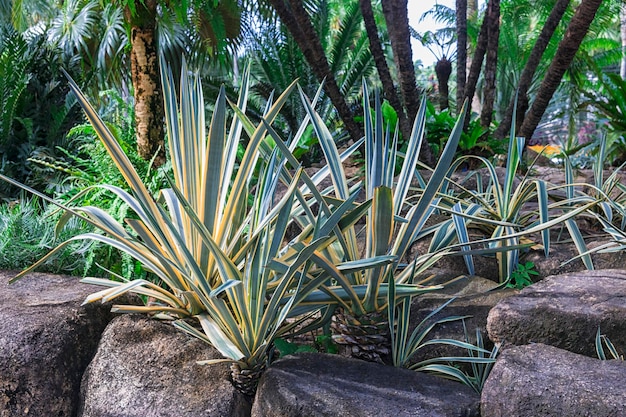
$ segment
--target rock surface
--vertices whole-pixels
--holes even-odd
[[[185,334],[170,324],[137,315],[124,315],[113,320],[104,332],[97,352],[84,375],[81,388],[81,405],[78,417],[224,417],[249,415],[250,406],[229,381],[229,368],[228,364],[198,365],[196,361],[221,358],[218,352],[205,343]]]
[[[600,271],[589,271],[549,277],[538,283],[524,289],[516,295],[504,299],[491,310],[488,317],[487,328],[491,341],[519,345],[531,343],[542,343],[589,356],[595,356],[595,338],[598,328],[617,346],[626,346],[626,272],[621,270],[602,270]]]
[[[83,284],[75,277],[35,273],[26,276],[10,286],[7,281],[16,274],[0,270],[0,417],[35,416],[75,416],[81,377],[96,349],[101,333],[112,317],[109,305],[96,304],[80,305],[88,295],[102,288]]]
[[[516,290],[510,289],[493,290],[499,285],[492,281],[479,277],[467,277],[442,290],[424,294],[414,298],[411,310],[411,331],[434,310],[453,297],[456,298],[431,319],[428,323],[453,316],[469,316],[465,320],[465,328],[461,320],[437,324],[425,339],[452,339],[465,341],[465,329],[467,330],[468,340],[472,343],[476,343],[476,330],[479,330],[488,350],[493,347],[487,336],[486,328],[489,311],[500,301],[518,292]],[[437,357],[467,356],[467,350],[446,344],[424,346],[418,350],[412,358],[410,363],[415,363],[420,361]]]
[[[530,250],[523,259],[524,262],[528,261],[533,262],[535,269],[539,274],[535,281],[553,275],[557,275],[570,274],[587,270],[581,259],[573,259],[578,256],[578,252],[572,243],[555,243],[555,237],[551,245],[550,256],[546,258],[544,254],[543,249],[539,250]],[[595,253],[591,255],[595,270],[610,269],[626,269],[626,252],[622,251],[621,252],[603,253]],[[608,238],[606,242],[602,241],[596,242],[588,242],[588,249],[592,249],[600,244],[608,243]]]
[[[304,353],[283,358],[271,365],[261,379],[252,411],[252,417],[332,417],[336,416],[355,417],[387,417],[422,416],[426,417],[479,416],[479,399],[476,393],[464,385],[433,376],[397,368],[330,355],[314,353]]]
[[[626,362],[613,360],[605,361],[587,357],[542,344],[533,344],[522,346],[510,347],[501,353],[486,382],[481,396],[481,417],[490,417],[617,417],[624,416],[626,409]]]

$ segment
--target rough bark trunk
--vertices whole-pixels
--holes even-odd
[[[387,25],[387,29],[389,36],[398,73],[399,82],[401,87],[403,101],[406,108],[409,119],[413,119],[417,112],[419,104],[419,94],[417,88],[410,41],[407,0],[387,0],[382,2],[383,11]]]
[[[324,80],[324,90],[336,109],[346,129],[353,140],[359,140],[363,135],[362,130],[359,125],[355,122],[353,113],[342,95],[332,72],[318,35],[311,22],[310,17],[304,8],[301,0],[270,0],[270,4],[276,10],[281,21],[287,28],[302,51],[307,62],[320,81]]]
[[[485,16],[479,32],[476,48],[471,63],[465,87],[465,99],[471,104],[475,94],[478,80],[481,70],[484,57],[486,52],[488,40],[488,30],[489,19]],[[465,130],[469,125],[469,117],[466,117],[464,125]]]
[[[371,0],[359,0],[359,4],[370,45],[370,50],[374,60],[380,80],[382,84],[384,97],[387,99],[398,115],[399,128],[404,138],[409,138],[412,130],[412,126],[406,115],[405,111],[399,98],[388,66],[378,33],[378,29],[374,17]]]
[[[386,0],[382,2],[383,13],[387,24],[387,29],[392,48],[402,95],[403,102],[407,112],[407,116],[410,121],[414,121],[419,105],[419,92],[417,88],[414,65],[412,58],[411,36],[410,36],[408,16],[408,5],[407,0]],[[434,166],[435,161],[429,146],[422,146],[420,150],[420,155],[423,162],[430,166]]]
[[[452,72],[452,64],[447,58],[443,57],[442,59],[438,60],[435,66],[435,72],[437,77],[438,83],[439,106],[441,111],[446,110],[449,106],[449,89],[448,84],[449,78]]]
[[[496,78],[498,46],[499,38],[500,16],[500,0],[490,0],[488,6],[485,18],[488,22],[487,44],[486,53],[484,76],[483,105],[480,119],[482,128],[488,129],[492,121],[496,90]]]
[[[580,45],[588,30],[602,1],[603,0],[583,0],[576,10],[569,24],[565,35],[559,44],[555,56],[546,73],[542,83],[538,90],[537,95],[520,128],[519,135],[525,137],[530,140],[545,111],[565,72],[571,63],[580,46]]]
[[[456,77],[457,81],[456,102],[456,108],[457,114],[460,112],[465,95],[465,88],[467,73],[467,20],[468,4],[467,0],[456,0],[456,23],[457,45],[457,58]]]
[[[135,0],[136,15],[131,15],[129,8],[125,9],[125,17],[131,28],[130,40],[131,44],[130,58],[131,62],[131,79],[134,91],[137,150],[139,155],[146,160],[154,159],[154,166],[161,166],[165,161],[164,134],[164,109],[160,77],[158,54],[156,40],[156,28],[157,2],[153,0],[147,0],[143,1]]]
[[[555,4],[542,29],[538,37],[521,74],[517,92],[518,97],[515,127],[515,132],[519,131],[524,115],[528,108],[528,93],[536,71],[540,63],[541,59],[553,35],[569,5],[570,0],[558,0]],[[515,97],[513,97],[509,103],[504,116],[494,134],[495,138],[504,138],[508,135],[511,128],[514,106],[515,108]]]
[[[622,59],[620,65],[619,73],[623,80],[626,80],[626,2],[622,2],[622,3],[619,9],[619,14],[620,32],[622,43]]]

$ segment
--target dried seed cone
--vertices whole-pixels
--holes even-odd
[[[334,317],[333,326],[333,341],[339,345],[341,354],[345,356],[350,356],[355,358],[372,362],[383,363],[387,360],[391,352],[389,326],[386,314],[379,312],[370,313],[357,317],[345,312],[343,309],[338,309]]]
[[[264,362],[253,367],[245,369],[242,369],[239,363],[232,363],[230,367],[232,382],[235,388],[245,395],[250,398],[254,397],[255,395],[259,380],[266,367]]]

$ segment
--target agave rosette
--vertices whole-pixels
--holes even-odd
[[[352,202],[333,202],[319,219],[307,208],[297,208],[312,201],[300,191],[303,169],[288,171],[285,165],[294,158],[286,148],[269,149],[265,135],[296,83],[267,106],[263,122],[254,127],[244,116],[248,84],[245,76],[230,129],[226,129],[227,107],[224,89],[220,91],[206,136],[204,101],[199,79],[189,75],[186,68],[182,70],[180,96],[177,101],[171,72],[165,71],[163,80],[167,128],[174,179],[169,189],[162,189],[158,201],[150,194],[114,137],[72,80],[70,85],[112,159],[126,180],[130,192],[111,185],[101,185],[121,198],[136,216],[121,224],[98,207],[62,207],[68,216],[77,215],[101,231],[79,235],[63,243],[38,262],[18,275],[17,279],[32,270],[74,240],[89,239],[105,243],[125,252],[142,263],[143,267],[157,277],[156,282],[140,279],[125,281],[85,277],[84,282],[109,287],[89,296],[85,302],[108,301],[130,291],[153,300],[146,306],[116,305],[113,310],[120,312],[143,312],[173,319],[176,326],[212,344],[230,361],[238,361],[242,368],[252,368],[264,362],[273,339],[279,334],[286,318],[295,314],[293,308],[326,278],[323,274],[307,272],[314,267],[315,252],[332,243],[334,228],[357,221],[363,205]],[[296,212],[304,213],[299,219],[304,231],[287,245],[285,238],[288,226]],[[199,320],[202,330],[181,319],[192,316]],[[237,160],[237,150],[240,143],[246,143],[244,155]],[[277,187],[282,183],[285,189],[282,197],[276,198]],[[244,142],[242,136],[244,123],[250,138]],[[318,304],[307,311],[320,309]]]
[[[445,150],[424,189],[418,192],[417,201],[412,204],[408,204],[410,184],[416,174],[417,158],[424,135],[425,113],[425,101],[420,107],[403,161],[401,173],[396,181],[394,175],[397,159],[401,156],[397,152],[397,137],[383,131],[382,110],[377,96],[373,120],[370,109],[368,89],[364,82],[365,152],[365,183],[351,185],[343,167],[338,149],[332,135],[315,112],[310,101],[301,93],[302,99],[323,151],[333,185],[324,196],[324,201],[350,202],[355,200],[356,193],[364,186],[366,202],[370,203],[365,214],[366,224],[362,230],[352,222],[343,227],[334,229],[337,238],[329,245],[316,252],[315,262],[330,279],[304,299],[301,305],[331,302],[341,306],[355,315],[384,311],[389,295],[389,278],[394,280],[394,290],[398,297],[407,297],[442,288],[412,281],[413,272],[421,273],[451,251],[446,248],[433,253],[420,254],[406,266],[400,262],[412,244],[423,235],[425,222],[434,211],[434,205],[453,158],[462,131],[462,121],[456,125]],[[361,232],[365,234],[364,239],[356,239]]]

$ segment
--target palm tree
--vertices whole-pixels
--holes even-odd
[[[310,13],[311,21],[319,38],[329,65],[342,95],[351,107],[356,108],[361,98],[362,78],[369,79],[375,71],[374,62],[368,48],[368,39],[363,30],[361,15],[357,3],[344,3],[334,0],[320,0],[315,2],[315,13]],[[247,53],[253,60],[252,73],[255,80],[252,90],[259,99],[257,105],[262,108],[273,92],[282,92],[297,78],[301,87],[308,96],[313,97],[316,93],[319,81],[298,45],[284,24],[280,20],[271,18],[266,21],[259,20],[259,26],[253,36],[247,37],[245,46]],[[284,137],[294,136],[307,112],[298,96],[294,95],[288,99],[281,113],[281,118],[276,128],[283,131]],[[327,126],[343,126],[327,96],[322,96],[315,107]],[[320,155],[316,154],[317,146],[301,156],[305,165],[316,160]],[[341,141],[347,137],[344,129],[337,129],[335,139]],[[316,142],[313,134],[304,136],[310,143],[303,143],[304,149]]]
[[[398,124],[403,137],[408,138],[412,129],[412,123],[418,108],[417,101],[419,97],[415,76],[415,70],[412,60],[412,52],[410,46],[410,38],[412,29],[408,25],[408,9],[406,1],[381,1],[385,21],[380,23],[386,30],[382,30],[389,38],[392,50],[398,82],[398,88],[394,85],[387,61],[387,57],[384,53],[378,27],[375,18],[371,0],[359,0],[364,21],[370,42],[370,49],[376,63],[379,77],[383,86],[384,96],[390,103],[398,116]],[[434,166],[434,158],[429,147],[425,146],[420,148],[420,157],[427,165]],[[397,25],[405,25],[401,28]]]
[[[411,35],[408,17],[408,4],[407,0],[386,0],[381,2],[387,30],[393,53],[401,95],[403,102],[409,121],[414,121],[419,106],[420,92],[417,87],[415,73],[412,56]],[[435,166],[435,160],[433,154],[428,146],[422,146],[420,149],[420,155],[423,162],[430,166]]]
[[[490,0],[487,9],[485,17],[485,21],[487,21],[487,37],[486,54],[484,74],[483,103],[482,111],[480,116],[481,126],[486,129],[489,129],[492,120],[496,91],[496,76],[499,44],[500,12],[500,0]]]
[[[559,44],[556,54],[547,71],[531,107],[527,113],[520,128],[519,134],[527,138],[531,138],[554,93],[557,89],[564,74],[572,62],[603,0],[582,0],[570,22],[566,34]]]
[[[282,24],[286,26],[304,55],[309,65],[320,81],[324,81],[324,90],[335,107],[346,129],[353,140],[358,140],[363,134],[361,127],[354,120],[355,115],[342,94],[323,48],[320,38],[311,22],[311,18],[304,7],[301,0],[268,0],[280,18]]]
[[[198,63],[204,59],[194,59],[199,54],[205,57],[210,53],[222,50],[226,42],[234,42],[240,34],[240,11],[237,0],[227,0],[217,3],[210,0],[196,0],[184,3],[144,0],[100,1],[69,0],[54,8],[58,14],[51,18],[49,39],[63,50],[65,55],[81,61],[84,71],[95,75],[98,90],[109,88],[111,80],[117,88],[128,84],[125,77],[119,75],[130,73],[129,81],[133,85],[138,152],[146,160],[154,159],[154,164],[158,166],[165,161],[162,97],[157,56],[159,49],[175,61],[180,61],[180,54],[184,53]],[[44,0],[14,2],[13,15],[21,15],[35,7],[48,10],[43,6],[53,4]],[[168,53],[168,49],[177,51]]]
[[[401,95],[406,109],[409,120],[413,120],[417,112],[419,105],[419,93],[416,82],[415,71],[412,58],[411,37],[408,19],[408,9],[407,0],[387,0],[381,2],[383,13],[385,17],[386,25],[393,52],[395,62],[401,91]]]
[[[130,45],[131,79],[134,89],[137,148],[139,155],[146,160],[153,158],[156,166],[160,166],[165,162],[164,129],[164,108],[160,78],[159,61],[157,43],[157,8],[158,2],[154,0],[131,0],[124,6],[124,17],[130,28]]]
[[[452,49],[455,42],[456,31],[455,26],[456,14],[454,10],[444,5],[436,4],[433,8],[425,12],[420,19],[420,23],[429,16],[432,16],[436,22],[446,25],[445,27],[434,31],[427,31],[421,34],[411,27],[412,36],[421,42],[431,53],[436,58],[435,69],[435,74],[437,78],[439,102],[440,111],[449,108],[449,88],[448,83],[452,70],[452,62],[456,54]]]
[[[544,142],[557,140],[563,144],[564,150],[570,154],[580,148],[590,137],[579,132],[593,122],[595,116],[605,117],[597,114],[598,91],[606,92],[595,81],[599,70],[604,73],[618,73],[622,56],[619,26],[619,12],[621,0],[602,2],[574,58],[564,74],[558,88],[545,111],[541,121],[533,134],[533,140]],[[552,42],[544,55],[554,57],[558,44]],[[563,20],[570,21],[576,9],[570,5]],[[562,23],[559,28],[560,38],[564,36],[567,26]],[[529,94],[531,102],[541,82],[540,78],[533,93]],[[552,59],[548,59],[542,72],[545,73]],[[555,120],[560,118],[560,124]]]
[[[457,82],[456,103],[456,111],[459,112],[463,104],[464,93],[467,74],[467,22],[468,4],[467,0],[456,0],[456,26],[457,48],[457,65],[456,78]]]
[[[439,102],[439,106],[440,110],[446,110],[449,106],[449,88],[448,84],[450,76],[452,73],[452,62],[454,58],[454,54],[451,50],[454,43],[454,28],[444,28],[433,31],[428,31],[422,34],[414,33],[413,36],[419,40],[436,58],[435,68],[435,72],[437,79]]]
[[[518,131],[522,121],[524,114],[528,108],[528,94],[530,87],[545,51],[552,37],[569,6],[570,0],[557,0],[544,24],[521,74],[517,88],[517,94],[518,100],[517,104],[516,127],[516,131]],[[510,101],[505,113],[500,122],[500,124],[494,133],[495,138],[505,138],[508,134],[512,123],[513,111],[515,104],[515,95]]]
[[[480,28],[476,44],[476,47],[471,62],[463,94],[464,99],[471,103],[474,97],[482,67],[484,57],[486,52],[488,40],[488,29],[489,19],[484,18]],[[465,123],[467,128],[469,122],[469,118],[466,118]],[[491,3],[494,0],[490,0]]]
[[[236,40],[240,31],[240,11],[237,0],[220,1],[200,0],[193,1],[188,4],[153,0],[125,0],[123,5],[126,22],[130,27],[130,43],[131,79],[134,88],[137,141],[137,148],[139,155],[146,159],[154,158],[154,164],[158,166],[165,162],[164,133],[164,114],[158,61],[157,30],[159,15],[158,6],[160,5],[164,14],[168,11],[178,18],[179,22],[196,33],[198,38],[203,39],[206,52],[214,52],[224,46],[221,41],[225,39],[232,41]]]
[[[410,137],[412,127],[404,108],[398,96],[391,74],[382,45],[372,6],[371,0],[359,0],[359,4],[364,23],[369,40],[370,49],[375,63],[382,86],[384,96],[389,102],[396,112],[398,116],[398,124],[403,137],[406,138]]]

